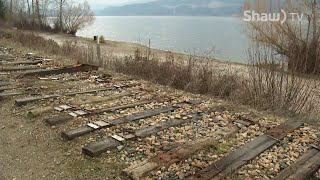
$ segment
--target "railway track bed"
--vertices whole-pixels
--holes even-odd
[[[26,120],[21,122],[13,122],[22,126],[26,123],[30,126],[34,126],[51,135],[44,137],[60,144],[63,148],[58,152],[74,158],[85,158],[85,161],[96,162],[113,162],[122,164],[118,174],[124,178],[139,179],[231,179],[235,178],[268,179],[296,179],[316,177],[320,166],[319,133],[309,125],[298,120],[265,118],[261,116],[251,116],[251,111],[241,112],[234,110],[226,109],[224,103],[219,100],[172,90],[145,82],[103,73],[97,67],[84,64],[61,67],[54,66],[54,60],[29,54],[23,56],[10,53],[7,48],[0,48],[0,74],[0,101],[7,106],[8,113]],[[37,130],[29,132],[38,138]]]

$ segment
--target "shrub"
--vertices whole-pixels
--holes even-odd
[[[256,48],[252,48],[248,53],[251,65],[248,69],[248,76],[246,82],[244,84],[245,90],[242,96],[245,103],[258,107],[276,110],[285,110],[296,113],[307,112],[311,110],[314,106],[313,102],[315,97],[314,88],[317,88],[317,83],[313,78],[309,78],[300,74],[294,69],[286,69],[283,62],[283,57],[278,55],[278,56],[274,54],[273,50],[266,46],[257,44]]]
[[[102,36],[104,35],[100,36],[99,41],[101,43],[106,43],[104,36]]]
[[[133,57],[130,56],[123,59],[119,58],[113,58],[115,59],[108,58],[108,67],[117,72],[131,75],[160,84],[170,86],[174,88],[200,94],[209,94],[226,98],[230,97],[234,91],[238,88],[240,84],[236,73],[232,73],[232,72],[227,65],[223,68],[212,65],[216,62],[206,60],[203,58],[199,58],[191,54],[187,59],[175,59],[169,52],[165,59],[154,57],[149,60],[147,56],[143,55],[141,50],[136,49]]]

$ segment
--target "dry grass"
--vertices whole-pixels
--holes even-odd
[[[214,66],[208,59],[190,55],[188,59],[176,59],[169,54],[165,60],[152,56],[151,60],[147,52],[144,56],[141,50],[136,50],[134,57],[118,58],[107,58],[106,67],[116,72],[132,75],[142,79],[148,80],[159,84],[166,85],[193,93],[210,95],[239,102],[260,109],[279,111],[297,114],[313,112],[316,108],[315,94],[314,90],[317,86],[317,81],[300,74],[292,70],[286,71],[279,66],[282,62],[282,58],[275,55],[266,47],[253,48],[249,53],[250,65],[243,69],[246,72],[238,72],[227,65]]]
[[[205,94],[217,96],[224,98],[230,97],[240,86],[238,75],[232,72],[228,66],[224,67],[218,67],[209,65],[211,63],[205,59],[197,57],[192,55],[188,56],[188,59],[175,59],[169,52],[165,59],[161,59],[154,56],[150,56],[148,52],[144,56],[142,52],[143,51],[136,49],[134,57],[119,58],[115,57],[111,59],[107,58],[106,67],[116,72],[132,75],[142,79],[148,80],[162,85],[166,85],[178,89],[199,94]]]
[[[297,114],[305,112],[309,112],[315,108],[315,95],[314,89],[317,88],[318,83],[312,78],[308,78],[304,75],[300,74],[293,69],[286,70],[285,66],[280,66],[285,63],[283,60],[282,56],[277,56],[269,47],[257,45],[249,51],[248,56],[252,65],[248,70],[248,77],[246,83],[244,83],[245,89],[243,97],[245,103],[257,107],[268,109],[289,111]]]
[[[53,40],[48,40],[35,34],[31,33],[26,33],[18,31],[11,32],[7,31],[4,31],[0,32],[0,38],[4,38],[12,40],[16,43],[18,43],[23,46],[29,48],[33,50],[40,51],[46,54],[51,55],[57,55],[67,57],[67,58],[76,60],[76,62],[81,63],[88,62],[92,61],[94,54],[93,50],[89,47],[84,47],[80,45],[75,41],[65,41],[61,46],[56,42]]]

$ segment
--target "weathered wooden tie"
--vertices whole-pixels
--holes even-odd
[[[0,61],[3,61],[1,62],[6,61],[13,61],[17,59],[15,57],[1,56],[0,57]]]
[[[34,102],[41,100],[51,99],[60,97],[62,95],[55,94],[51,94],[49,95],[39,96],[35,97],[31,97],[20,99],[16,99],[15,102],[16,105],[19,106],[25,105],[29,103]]]
[[[0,81],[0,87],[5,86],[12,85],[8,82],[4,82]]]
[[[320,167],[320,147],[313,146],[305,153],[293,164],[287,168],[277,176],[274,180],[298,180],[307,179],[311,177]]]
[[[125,92],[117,94],[113,94],[102,97],[90,99],[85,101],[79,101],[70,103],[75,106],[78,106],[84,104],[96,104],[109,101],[117,99],[128,96],[131,96],[138,93],[139,92],[135,92],[127,91],[129,92]]]
[[[0,68],[0,72],[6,72],[21,71],[29,70],[40,69],[44,69],[44,67],[34,66],[19,66],[17,67],[2,67]]]
[[[63,94],[55,94],[42,96],[34,97],[19,99],[15,100],[15,104],[18,106],[20,106],[25,105],[29,103],[38,101],[43,100],[56,98],[64,96],[73,96],[83,94],[98,93],[96,92],[108,91],[113,90],[119,88],[127,88],[132,87],[138,85],[136,84],[130,84],[126,85],[118,86],[116,85],[104,88],[89,90],[82,91],[70,92]]]
[[[162,108],[145,111],[141,113],[137,113],[130,116],[128,116],[122,117],[112,121],[113,122],[105,121],[99,121],[92,123],[90,123],[85,126],[71,130],[62,132],[61,135],[62,138],[69,141],[77,137],[79,137],[99,129],[104,128],[105,128],[116,125],[117,121],[115,120],[126,120],[127,122],[132,121],[138,120],[152,115],[153,114],[158,114],[164,111],[167,112],[171,110],[172,110],[170,106],[169,110],[168,108]],[[124,108],[120,106],[118,107],[108,109],[108,111],[114,111],[117,109],[122,109]],[[101,112],[105,111],[104,109],[103,111],[99,111]],[[132,106],[130,107],[134,107],[136,106]],[[118,124],[122,124],[120,123],[118,122]]]
[[[3,98],[13,96],[21,95],[24,93],[22,92],[4,92],[0,93],[0,98]]]
[[[47,123],[52,126],[54,125],[61,124],[73,119],[73,118],[81,116],[89,117],[90,116],[102,114],[108,112],[113,112],[117,110],[122,109],[132,108],[138,106],[139,106],[150,103],[153,101],[142,101],[138,102],[124,105],[117,106],[101,109],[96,110],[92,111],[88,111],[78,110],[65,115],[53,117],[45,120]],[[78,129],[83,129],[81,128],[80,128]]]
[[[81,65],[77,65],[66,67],[61,68],[57,69],[50,69],[38,70],[26,72],[21,73],[18,77],[20,78],[34,76],[39,76],[56,75],[66,73],[67,73],[86,72],[96,70],[98,70],[98,68],[99,67],[90,65],[82,64]]]
[[[303,123],[299,121],[287,121],[279,126],[274,128],[270,130],[264,135],[260,136],[242,147],[236,150],[228,155],[217,161],[211,165],[197,173],[193,176],[188,177],[187,179],[199,179],[203,180],[216,179],[224,179],[233,172],[253,159],[277,143],[282,139],[289,133],[300,127]]]
[[[89,104],[93,104],[107,101],[123,97],[133,95],[131,94],[135,94],[131,92],[123,92],[125,93],[120,93],[115,95],[111,95],[106,97],[102,97],[98,99],[90,100],[83,102],[79,102],[71,103],[70,107],[74,105]],[[57,105],[59,106],[50,106],[39,108],[33,109],[29,111],[28,110],[28,115],[32,117],[35,117],[45,113],[48,113],[54,111],[55,109],[60,107],[62,105]],[[67,110],[65,109],[61,108],[64,110]]]
[[[106,122],[106,124],[101,126],[99,124],[100,122],[93,123],[86,126],[90,128],[90,132],[91,132],[95,130],[107,127],[113,126],[143,119],[158,115],[162,113],[173,111],[179,108],[180,107],[169,106],[167,107],[159,108],[157,109],[147,110],[143,112],[127,116],[110,121]],[[87,155],[91,157],[96,157],[106,151],[111,147],[117,146],[118,142],[119,141],[123,141],[124,139],[123,137],[117,138],[112,137],[114,138],[107,138],[101,141],[97,142],[90,143],[90,144],[82,148],[82,152]],[[119,137],[118,134],[117,137]]]
[[[17,89],[17,87],[0,87],[0,92],[3,92],[4,91]]]
[[[232,125],[224,128],[228,128],[228,133],[226,134],[222,133],[220,129],[214,133],[215,138],[212,137],[199,140],[189,143],[184,144],[174,148],[167,152],[158,155],[152,158],[140,163],[136,165],[131,166],[122,171],[131,178],[134,179],[139,179],[146,175],[150,172],[154,170],[158,169],[164,166],[168,167],[173,164],[180,162],[195,154],[202,149],[208,146],[216,146],[219,142],[220,139],[225,139],[235,134],[240,130],[236,125]],[[222,137],[221,134],[225,134]]]
[[[198,120],[201,116],[198,114],[193,114],[192,117],[189,118],[185,120],[181,119],[175,119],[164,122],[159,123],[155,125],[140,129],[135,131],[134,133],[128,134],[122,137],[124,139],[127,141],[136,139],[137,138],[142,138],[147,137],[153,134],[155,134],[166,129],[168,129],[171,127],[173,127],[185,124]],[[110,137],[103,140],[102,141],[104,142],[95,142],[94,145],[101,144],[103,145],[99,146],[101,149],[101,147],[104,149],[111,149],[117,147],[117,146],[122,144],[122,142],[120,141],[114,141],[115,139],[114,137]],[[120,137],[122,136],[116,135]],[[69,140],[71,139],[66,139]]]
[[[18,61],[8,62],[4,62],[0,63],[2,65],[34,65],[41,64],[44,62],[41,60],[38,60],[34,61]]]

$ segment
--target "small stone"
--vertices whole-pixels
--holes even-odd
[[[276,163],[278,164],[275,164],[274,170],[277,172],[281,171],[280,170],[280,164]]]
[[[180,114],[176,114],[175,117],[177,119],[181,119],[181,115]]]
[[[219,115],[220,116],[216,116],[214,119],[214,121],[218,121],[216,122],[220,121],[223,121],[224,119]]]
[[[247,138],[247,133],[243,133],[242,136],[242,137]]]
[[[281,162],[280,165],[281,170],[282,170],[288,167],[287,163],[283,162]]]
[[[123,149],[124,146],[122,145],[118,146],[117,147],[117,148],[119,151]]]
[[[218,157],[218,155],[213,155],[212,157],[213,159],[217,159]]]
[[[185,173],[181,172],[178,172],[177,175],[179,178],[180,179],[184,179],[185,177]]]
[[[174,148],[175,147],[171,144],[167,144],[163,146],[162,149],[164,151],[168,151]]]

